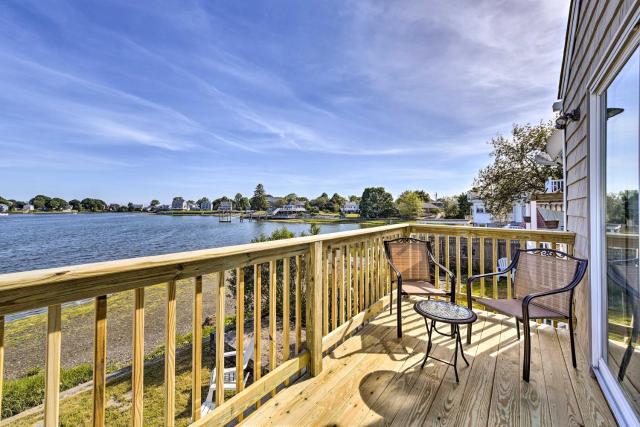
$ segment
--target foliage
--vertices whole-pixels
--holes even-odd
[[[77,211],[81,211],[82,209],[81,202],[77,199],[71,199],[73,200],[69,201],[69,205],[72,206],[72,209]]]
[[[471,208],[471,204],[468,199],[467,193],[461,193],[457,198],[458,212],[456,218],[460,219],[464,219],[466,215],[470,214]]]
[[[250,209],[251,206],[250,201],[247,197],[244,197],[241,193],[237,193],[234,198],[234,203],[235,209],[244,211],[245,210]]]
[[[198,206],[198,207],[202,209],[203,205],[209,202],[210,200],[206,197],[202,197],[196,202]]]
[[[44,399],[45,374],[43,370],[39,368],[31,371],[24,377],[13,380],[6,381],[3,392],[2,403],[2,417],[3,419],[17,414],[42,403]],[[72,368],[66,369],[61,369],[60,386],[60,391],[64,391],[91,380],[92,378],[92,366],[88,364],[83,364]]]
[[[429,194],[422,190],[417,190],[413,192],[416,193],[420,198],[423,202],[430,202],[431,200],[431,198]]]
[[[361,199],[362,198],[356,195],[350,195],[348,199],[349,199],[350,202],[354,202],[359,203]]]
[[[415,219],[422,216],[424,211],[423,206],[424,200],[414,191],[404,191],[400,195],[396,201],[396,205],[400,216],[407,219]]]
[[[637,233],[638,219],[638,190],[628,190],[626,191],[621,191],[618,193],[611,193],[607,194],[606,207],[606,223],[611,224],[622,224],[626,227],[635,226]]]
[[[258,184],[255,189],[253,196],[250,201],[250,205],[252,210],[257,211],[261,211],[269,209],[269,204],[266,195],[264,187],[262,184]]]
[[[104,211],[108,208],[105,202],[99,199],[89,198],[85,198],[80,202],[82,209],[94,212],[99,212]]]
[[[535,126],[529,124],[523,125],[513,124],[511,140],[498,135],[489,142],[493,149],[491,155],[493,163],[480,170],[475,182],[479,195],[484,201],[488,211],[499,217],[504,217],[511,211],[513,202],[526,197],[535,192],[542,192],[547,178],[561,178],[562,174],[561,165],[548,166],[539,164],[535,160],[535,155],[545,149],[546,142],[552,131],[551,123],[541,123]]]
[[[232,201],[231,199],[226,196],[222,196],[222,197],[216,199],[212,201],[212,209],[214,210],[218,210],[222,202],[227,202]]]
[[[384,187],[372,187],[364,189],[360,204],[360,213],[362,217],[369,218],[386,218],[394,215],[395,211],[392,195],[385,191]]]
[[[443,203],[443,211],[445,218],[452,219],[460,218],[460,214],[457,197],[444,197],[440,199]]]
[[[155,208],[157,206],[160,204],[160,201],[156,199],[153,199],[152,201],[151,199],[150,206]]]
[[[43,195],[38,195],[31,199],[30,199],[29,203],[34,206],[34,209],[39,210],[43,210],[47,208],[47,206],[51,199],[50,197]]]

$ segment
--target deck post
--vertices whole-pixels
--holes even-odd
[[[311,376],[318,376],[322,371],[322,241],[310,243],[307,271],[307,295],[306,326],[307,345],[310,355],[310,372]]]

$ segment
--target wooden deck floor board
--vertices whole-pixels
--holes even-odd
[[[426,346],[425,322],[413,311],[410,302],[404,302],[404,336],[400,341],[395,335],[395,316],[385,311],[358,333],[341,344],[324,358],[325,368],[317,378],[303,378],[280,392],[243,421],[244,425],[312,425],[316,426],[395,425],[541,426],[564,425],[606,426],[616,424],[595,380],[590,377],[584,356],[578,355],[579,369],[572,368],[567,330],[554,330],[551,326],[532,327],[532,353],[531,380],[528,384],[521,381],[523,340],[517,341],[513,321],[503,316],[481,312],[474,328],[472,344],[465,347],[465,354],[470,363],[469,368],[459,359],[460,384],[456,384],[452,367],[430,360],[422,371],[420,365]],[[440,358],[451,359],[455,341],[438,335],[434,341],[433,355]]]

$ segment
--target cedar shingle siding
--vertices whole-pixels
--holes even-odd
[[[580,122],[569,122],[566,131],[566,158],[567,230],[576,232],[575,254],[580,257],[589,258],[589,204],[588,200],[589,186],[588,172],[589,168],[589,94],[587,84],[594,74],[596,66],[604,56],[616,33],[624,21],[625,17],[639,6],[639,0],[572,0],[572,10],[580,4],[579,19],[573,39],[574,44],[572,57],[568,58],[565,51],[565,62],[563,66],[563,74],[568,74],[566,88],[558,96],[564,100],[564,111],[570,111],[579,107],[582,113]],[[585,283],[576,290],[576,313],[578,320],[577,332],[580,345],[585,352],[589,352],[590,324],[589,284]],[[570,43],[569,34],[565,50]]]

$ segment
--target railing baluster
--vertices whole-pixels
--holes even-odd
[[[457,289],[456,293],[461,293],[462,280],[461,275],[461,240],[460,236],[455,236],[456,254],[456,277],[457,283],[456,285]]]
[[[269,261],[269,342],[269,372],[271,372],[275,369],[277,360],[276,359],[277,343],[276,339],[277,329],[277,324],[276,309],[277,305],[276,294],[277,270],[276,266],[277,264],[276,260]],[[276,389],[271,392],[273,397],[275,395]]]
[[[445,235],[445,266],[450,272],[450,237],[447,233],[447,235]],[[450,282],[450,278],[448,274],[446,274],[445,277],[445,289],[449,290],[451,286],[455,286],[455,284],[451,284]]]
[[[283,260],[283,279],[282,312],[283,334],[283,361],[287,361],[289,359],[290,351],[290,313],[289,300],[290,258],[286,256]],[[289,386],[289,380],[285,381],[285,385]]]
[[[261,293],[261,265],[257,264],[254,267],[254,357],[253,380],[254,382],[261,378],[262,353],[261,350],[261,304],[262,300]],[[256,410],[260,405],[260,399],[256,403]]]
[[[365,279],[365,243],[361,242],[359,245],[359,251],[360,255],[359,264],[359,300],[360,298],[359,307],[360,311],[364,310],[366,306],[366,302]]]
[[[48,307],[47,334],[45,392],[45,402],[44,406],[45,418],[45,426],[57,426],[59,421],[59,400],[60,378],[61,331],[61,304],[56,304]]]
[[[485,239],[484,237],[480,237],[479,242],[479,247],[480,269],[480,273],[482,276],[485,272]],[[483,277],[480,279],[481,283],[481,296],[485,298],[485,278]]]
[[[353,290],[353,316],[359,312],[359,244],[357,243],[353,245],[353,284],[352,282]]]
[[[203,279],[201,275],[195,278],[193,299],[192,330],[192,404],[191,413],[192,411],[192,420],[196,421],[200,419],[201,409],[201,376],[202,354],[202,293]]]
[[[371,284],[370,275],[370,242],[368,239],[365,243],[365,302],[365,307],[369,307],[372,301],[371,294],[371,289],[370,282]]]
[[[467,279],[473,275],[473,237],[471,236],[467,236]]]
[[[107,319],[107,296],[103,295],[95,298],[94,346],[93,385],[93,426],[105,426],[105,421],[106,395],[105,393],[106,379]]]
[[[507,271],[507,298],[510,299],[512,298],[512,275],[511,271]],[[510,238],[506,240],[506,251],[507,265],[510,265],[512,259],[511,252],[511,244],[512,242]]]
[[[302,276],[301,263],[301,256],[296,256],[295,260],[296,264],[295,294],[295,322],[296,344],[296,355],[300,353],[302,349],[301,334],[301,318],[302,314],[301,307],[301,302],[302,298],[301,291],[301,280]]]
[[[434,249],[435,253],[434,255],[438,263],[440,263],[441,262],[440,257],[440,238],[439,234],[434,234],[434,243],[435,247]],[[436,263],[435,270],[435,281],[434,286],[435,284],[436,288],[440,288],[440,269],[438,265]]]
[[[176,337],[176,282],[172,281],[167,284],[166,312],[165,325],[165,366],[164,377],[165,399],[165,418],[164,422],[165,426],[173,426],[175,423],[175,363]]]
[[[245,268],[236,268],[236,281],[237,285],[236,296],[236,374],[236,392],[238,393],[244,389],[244,338],[245,306]],[[242,421],[242,413],[238,419]]]
[[[337,328],[338,313],[337,309],[337,305],[338,279],[337,275],[338,269],[338,249],[335,249],[335,251],[332,251],[332,277],[331,300],[331,329],[334,330]]]
[[[306,329],[307,345],[310,357],[309,367],[310,375],[315,376],[319,375],[322,371],[322,330],[321,326],[322,304],[322,288],[319,283],[322,279],[322,242],[318,241],[310,244],[306,270],[307,280],[306,279],[307,286]]]
[[[138,288],[134,290],[134,304],[132,350],[133,355],[132,364],[132,423],[134,427],[139,427],[143,426],[143,422],[144,362],[144,298],[145,288]]]
[[[352,297],[352,261],[351,246],[347,245],[345,248],[345,254],[347,266],[347,274],[346,286],[347,292],[346,298],[347,308],[347,318],[349,319],[353,317],[354,313],[353,314]]]
[[[344,269],[345,255],[345,251],[344,247],[339,248],[338,267],[338,272],[339,294],[339,321],[340,325],[344,324],[345,320],[345,284]]]
[[[330,248],[326,247],[323,251],[323,279],[322,283],[323,295],[323,299],[322,303],[323,309],[323,335],[327,335],[329,330],[329,275],[330,267]]]
[[[216,349],[216,358],[215,362],[216,374],[216,387],[215,400],[216,406],[220,406],[224,401],[224,362],[225,314],[225,272],[224,270],[217,273],[216,300],[216,328],[215,335],[216,341],[215,345]]]
[[[492,240],[492,273],[497,268],[498,258],[498,241],[495,237]],[[493,276],[493,288],[492,292],[493,294],[492,298],[499,298],[498,293],[498,276]]]

